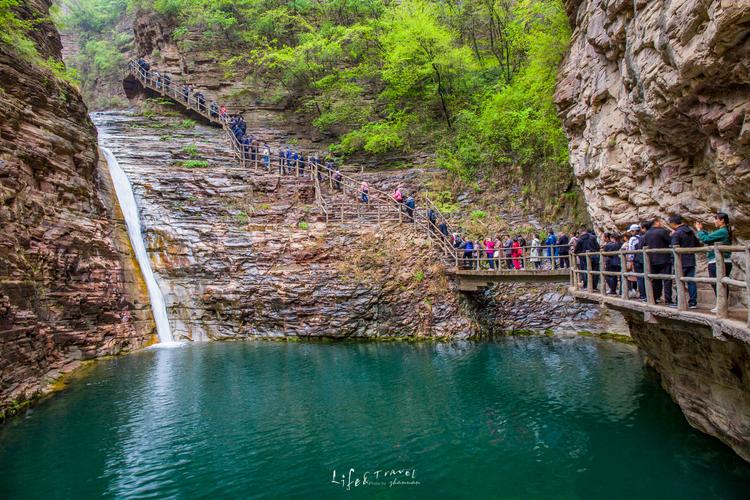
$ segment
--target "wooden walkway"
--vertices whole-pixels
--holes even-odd
[[[142,86],[172,100],[202,117],[209,122],[223,127],[238,167],[264,175],[303,178],[314,184],[316,205],[327,223],[369,225],[398,225],[428,239],[447,266],[446,273],[457,281],[461,291],[476,292],[500,282],[552,282],[569,283],[571,293],[576,299],[603,304],[615,308],[643,313],[646,320],[657,317],[702,324],[720,323],[728,328],[739,329],[750,335],[750,315],[746,306],[750,301],[750,246],[719,246],[690,249],[645,249],[637,251],[599,252],[580,255],[547,256],[547,247],[517,247],[515,256],[506,256],[502,247],[492,256],[482,249],[469,252],[453,246],[449,237],[439,230],[438,223],[445,222],[444,232],[451,236],[455,231],[448,226],[448,220],[428,197],[422,196],[412,214],[389,194],[369,185],[365,193],[363,182],[341,172],[336,172],[310,160],[290,165],[282,155],[272,153],[265,157],[257,150],[249,151],[236,139],[224,117],[211,113],[210,101],[200,102],[192,94],[185,97],[176,82],[157,84],[151,73],[143,71],[133,60],[128,66],[127,84],[130,94],[134,92],[134,78]],[[684,254],[693,253],[703,261],[712,249],[717,255],[717,277],[687,277],[682,275],[680,262]],[[605,282],[608,276],[624,284],[629,277],[642,278],[647,297],[644,303],[639,298],[629,298],[628,287],[618,286],[617,295],[608,295]],[[688,282],[707,288],[710,284],[717,287],[716,302],[699,304],[699,309],[688,309]],[[672,254],[676,271],[665,275],[651,273],[648,254],[665,252]],[[658,280],[675,283],[676,303],[674,307],[656,303],[653,283]],[[742,280],[723,275],[723,253],[731,254],[736,274],[741,268],[745,273]],[[597,263],[614,254],[621,263],[621,271],[599,270]],[[626,271],[626,263],[638,252],[645,263],[643,272]],[[561,258],[570,263],[570,269],[559,269]],[[599,278],[596,288],[593,282],[593,275]]]

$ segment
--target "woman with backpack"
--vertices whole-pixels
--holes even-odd
[[[369,202],[369,187],[367,182],[363,181],[361,184],[360,188],[361,196],[361,201],[366,204]]]

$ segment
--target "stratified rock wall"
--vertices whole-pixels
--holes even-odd
[[[571,163],[586,200],[591,217],[599,230],[622,229],[634,222],[679,211],[690,219],[712,223],[711,213],[720,210],[728,212],[741,242],[750,238],[750,0],[569,0],[565,1],[574,31],[570,51],[560,69],[556,100],[570,143]],[[660,373],[663,384],[694,426],[723,440],[745,458],[750,460],[750,393],[748,357],[750,338],[740,324],[739,334],[725,334],[717,327],[652,322],[641,313],[628,315],[632,335]],[[736,264],[735,278],[747,271]]]
[[[746,460],[750,461],[750,335],[735,328],[711,328],[701,325],[662,321],[644,322],[641,314],[626,313],[633,337],[661,376],[663,386],[680,406],[691,425],[724,441]]]
[[[11,47],[0,46],[0,276],[0,412],[12,401],[21,402],[44,390],[49,381],[80,364],[80,360],[111,354],[141,346],[150,338],[152,329],[147,299],[143,296],[127,253],[129,249],[119,225],[114,223],[115,204],[110,200],[106,167],[98,165],[96,134],[78,93],[73,87],[56,79],[47,71],[19,59]],[[60,59],[60,40],[50,23],[39,23],[34,32],[42,57]],[[25,2],[19,14],[28,20],[48,16],[49,4],[41,0]],[[140,303],[134,305],[126,294],[128,287]]]
[[[674,211],[711,223],[710,213],[722,209],[730,214],[741,238],[750,238],[750,0],[568,0],[566,4],[574,29],[570,52],[561,66],[556,101],[570,141],[571,164],[585,196],[591,218],[600,229],[621,229],[633,222]]]

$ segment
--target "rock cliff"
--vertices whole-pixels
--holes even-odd
[[[79,365],[82,360],[140,347],[150,339],[152,328],[147,297],[139,283],[122,225],[115,222],[116,213],[106,167],[98,163],[96,134],[77,90],[44,70],[20,59],[12,48],[0,45],[0,227],[2,231],[0,238],[0,415],[6,407],[15,407],[45,390],[53,379]],[[32,35],[43,58],[60,59],[60,40],[53,26],[47,22],[38,22]],[[26,1],[19,10],[19,17],[36,20],[48,16],[49,3],[43,0]]]
[[[750,238],[750,0],[568,0],[566,4],[574,29],[570,51],[562,65],[555,98],[570,141],[571,165],[582,189],[592,219],[602,229],[623,228],[632,222],[675,211],[711,223],[710,213],[723,209],[731,215],[740,238]]]
[[[570,142],[571,164],[585,197],[590,215],[599,230],[621,229],[633,222],[678,211],[691,219],[712,223],[711,213],[720,210],[728,212],[741,242],[750,237],[750,0],[567,0],[566,5],[574,30],[570,51],[560,69],[556,99]],[[748,357],[750,338],[744,329],[725,331],[718,327],[687,326],[676,322],[658,324],[639,314],[625,315],[636,342],[660,373],[664,387],[679,405],[692,425],[723,440],[746,459],[750,459],[750,367]],[[740,279],[745,268],[734,273]]]

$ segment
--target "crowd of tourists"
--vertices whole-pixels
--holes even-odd
[[[665,222],[658,218],[631,225],[625,234],[609,233],[605,234],[604,252],[612,252],[622,250],[632,252],[625,255],[626,272],[643,273],[646,266],[643,252],[634,252],[640,249],[695,248],[705,245],[730,245],[732,241],[732,231],[728,214],[721,212],[714,215],[715,230],[708,232],[699,221],[690,227],[680,214],[671,214]],[[625,280],[618,276],[606,276],[607,293],[611,295],[623,295],[623,286],[626,295],[630,298],[637,298],[646,303],[647,297],[645,279],[640,276],[627,276]],[[646,254],[651,275],[673,275],[675,263],[672,252],[655,252]],[[673,290],[674,279],[652,279],[652,288],[654,301],[672,307],[676,307]],[[696,257],[694,253],[680,253],[681,276],[694,278],[696,271]],[[622,271],[622,260],[619,255],[604,255],[604,272],[618,273]],[[697,284],[693,281],[687,281],[688,308],[697,309]],[[707,252],[709,276],[713,278],[717,276],[715,251],[711,250]],[[728,277],[732,269],[731,252],[722,252],[724,259],[724,273]],[[590,256],[591,270],[599,270],[600,263],[598,257]],[[579,268],[586,269],[587,259],[579,256]],[[598,286],[597,275],[592,275],[594,289]],[[584,273],[581,284],[587,286],[587,278]]]
[[[225,123],[229,129],[244,160],[253,164],[258,163],[267,171],[276,170],[280,174],[304,177],[308,168],[318,167],[319,180],[323,180],[327,175],[331,177],[334,188],[338,190],[342,189],[343,176],[336,166],[333,156],[314,153],[306,156],[300,151],[288,145],[284,145],[277,150],[273,150],[268,143],[248,132],[246,122],[243,116],[239,114],[229,114],[226,107],[213,101],[208,104],[202,92],[196,92],[194,86],[186,83],[178,89],[172,87],[173,82],[168,74],[152,70],[149,63],[141,57],[136,63],[143,73],[144,77],[152,81],[157,89],[172,89],[185,103],[190,104],[192,99],[199,111],[209,114],[212,118]]]
[[[447,223],[433,208],[428,208],[427,215],[431,229],[456,249],[462,269],[515,270],[552,270],[569,268],[572,258],[577,258],[577,267],[583,271],[605,271],[606,293],[613,295],[625,295],[647,301],[645,279],[639,276],[621,276],[623,261],[626,273],[643,273],[645,268],[643,248],[664,249],[672,247],[691,248],[712,244],[730,245],[732,237],[728,214],[720,212],[715,215],[715,231],[708,232],[697,221],[692,229],[679,214],[670,215],[666,222],[658,218],[630,225],[624,233],[608,232],[603,235],[603,247],[592,229],[582,228],[570,235],[552,230],[513,235],[499,234],[481,239],[465,239],[458,233],[450,233]],[[245,160],[254,163],[259,162],[267,172],[277,168],[279,174],[305,176],[307,168],[317,167],[319,181],[330,177],[333,188],[341,192],[343,176],[332,157],[313,154],[306,155],[286,144],[274,152],[269,145],[248,132],[244,118],[238,114],[228,115],[226,107],[213,102],[206,105],[205,96],[189,84],[181,86],[181,98],[187,103],[193,98],[200,110],[227,124]],[[671,252],[646,253],[651,275],[672,275],[674,263]],[[672,279],[652,279],[653,300],[675,307]],[[391,195],[392,200],[399,204],[407,222],[414,222],[415,202],[414,194],[405,193],[403,187],[397,187]],[[140,58],[137,63],[146,77],[154,81],[157,89],[170,89],[173,83],[169,74],[152,71],[148,62]],[[682,277],[695,277],[696,258],[694,253],[684,253],[681,259]],[[584,272],[579,274],[581,287],[587,288],[589,278],[594,289],[599,287],[600,274]],[[697,287],[695,281],[687,281],[688,308],[697,308]],[[359,201],[366,204],[370,203],[370,187],[364,180],[359,187]],[[716,277],[716,257],[713,250],[707,253],[709,277]],[[724,252],[725,276],[732,271],[731,252]],[[602,263],[598,255],[581,256],[587,253],[604,251]],[[630,251],[621,259],[620,250]]]
[[[706,245],[729,245],[732,241],[732,232],[728,214],[720,212],[714,216],[715,230],[708,232],[698,221],[691,228],[679,214],[671,214],[665,222],[658,218],[630,225],[624,233],[610,232],[604,233],[602,245],[591,228],[582,228],[570,236],[565,233],[556,234],[550,229],[546,236],[539,234],[500,235],[482,240],[464,239],[456,232],[449,239],[462,258],[461,266],[465,269],[511,270],[532,269],[561,269],[569,267],[572,258],[576,258],[578,269],[585,271],[605,271],[605,275],[606,293],[612,295],[623,295],[623,286],[627,297],[647,302],[645,278],[641,276],[628,276],[623,280],[619,273],[643,273],[645,267],[643,249],[694,248]],[[675,263],[672,252],[646,253],[651,275],[673,275]],[[676,308],[673,279],[652,279],[653,298],[656,302]],[[696,277],[696,253],[681,253],[681,274],[685,277]],[[579,274],[581,288],[587,288],[589,278],[593,288],[598,291],[600,274],[584,272]],[[697,286],[695,281],[687,281],[688,308],[697,309]],[[707,253],[709,277],[717,277],[715,252],[711,249]],[[733,267],[730,252],[722,252],[724,259],[724,275],[728,277]],[[621,257],[620,251],[632,252]],[[594,252],[598,254],[588,256],[580,255]],[[601,263],[598,252],[603,252]]]
[[[571,237],[565,233],[556,234],[553,230],[548,230],[546,234],[532,232],[513,236],[509,234],[499,234],[494,237],[489,236],[484,239],[465,239],[458,233],[450,234],[450,242],[462,256],[461,266],[465,269],[514,270],[531,269],[529,270],[562,269],[569,267],[569,255],[571,251]]]

